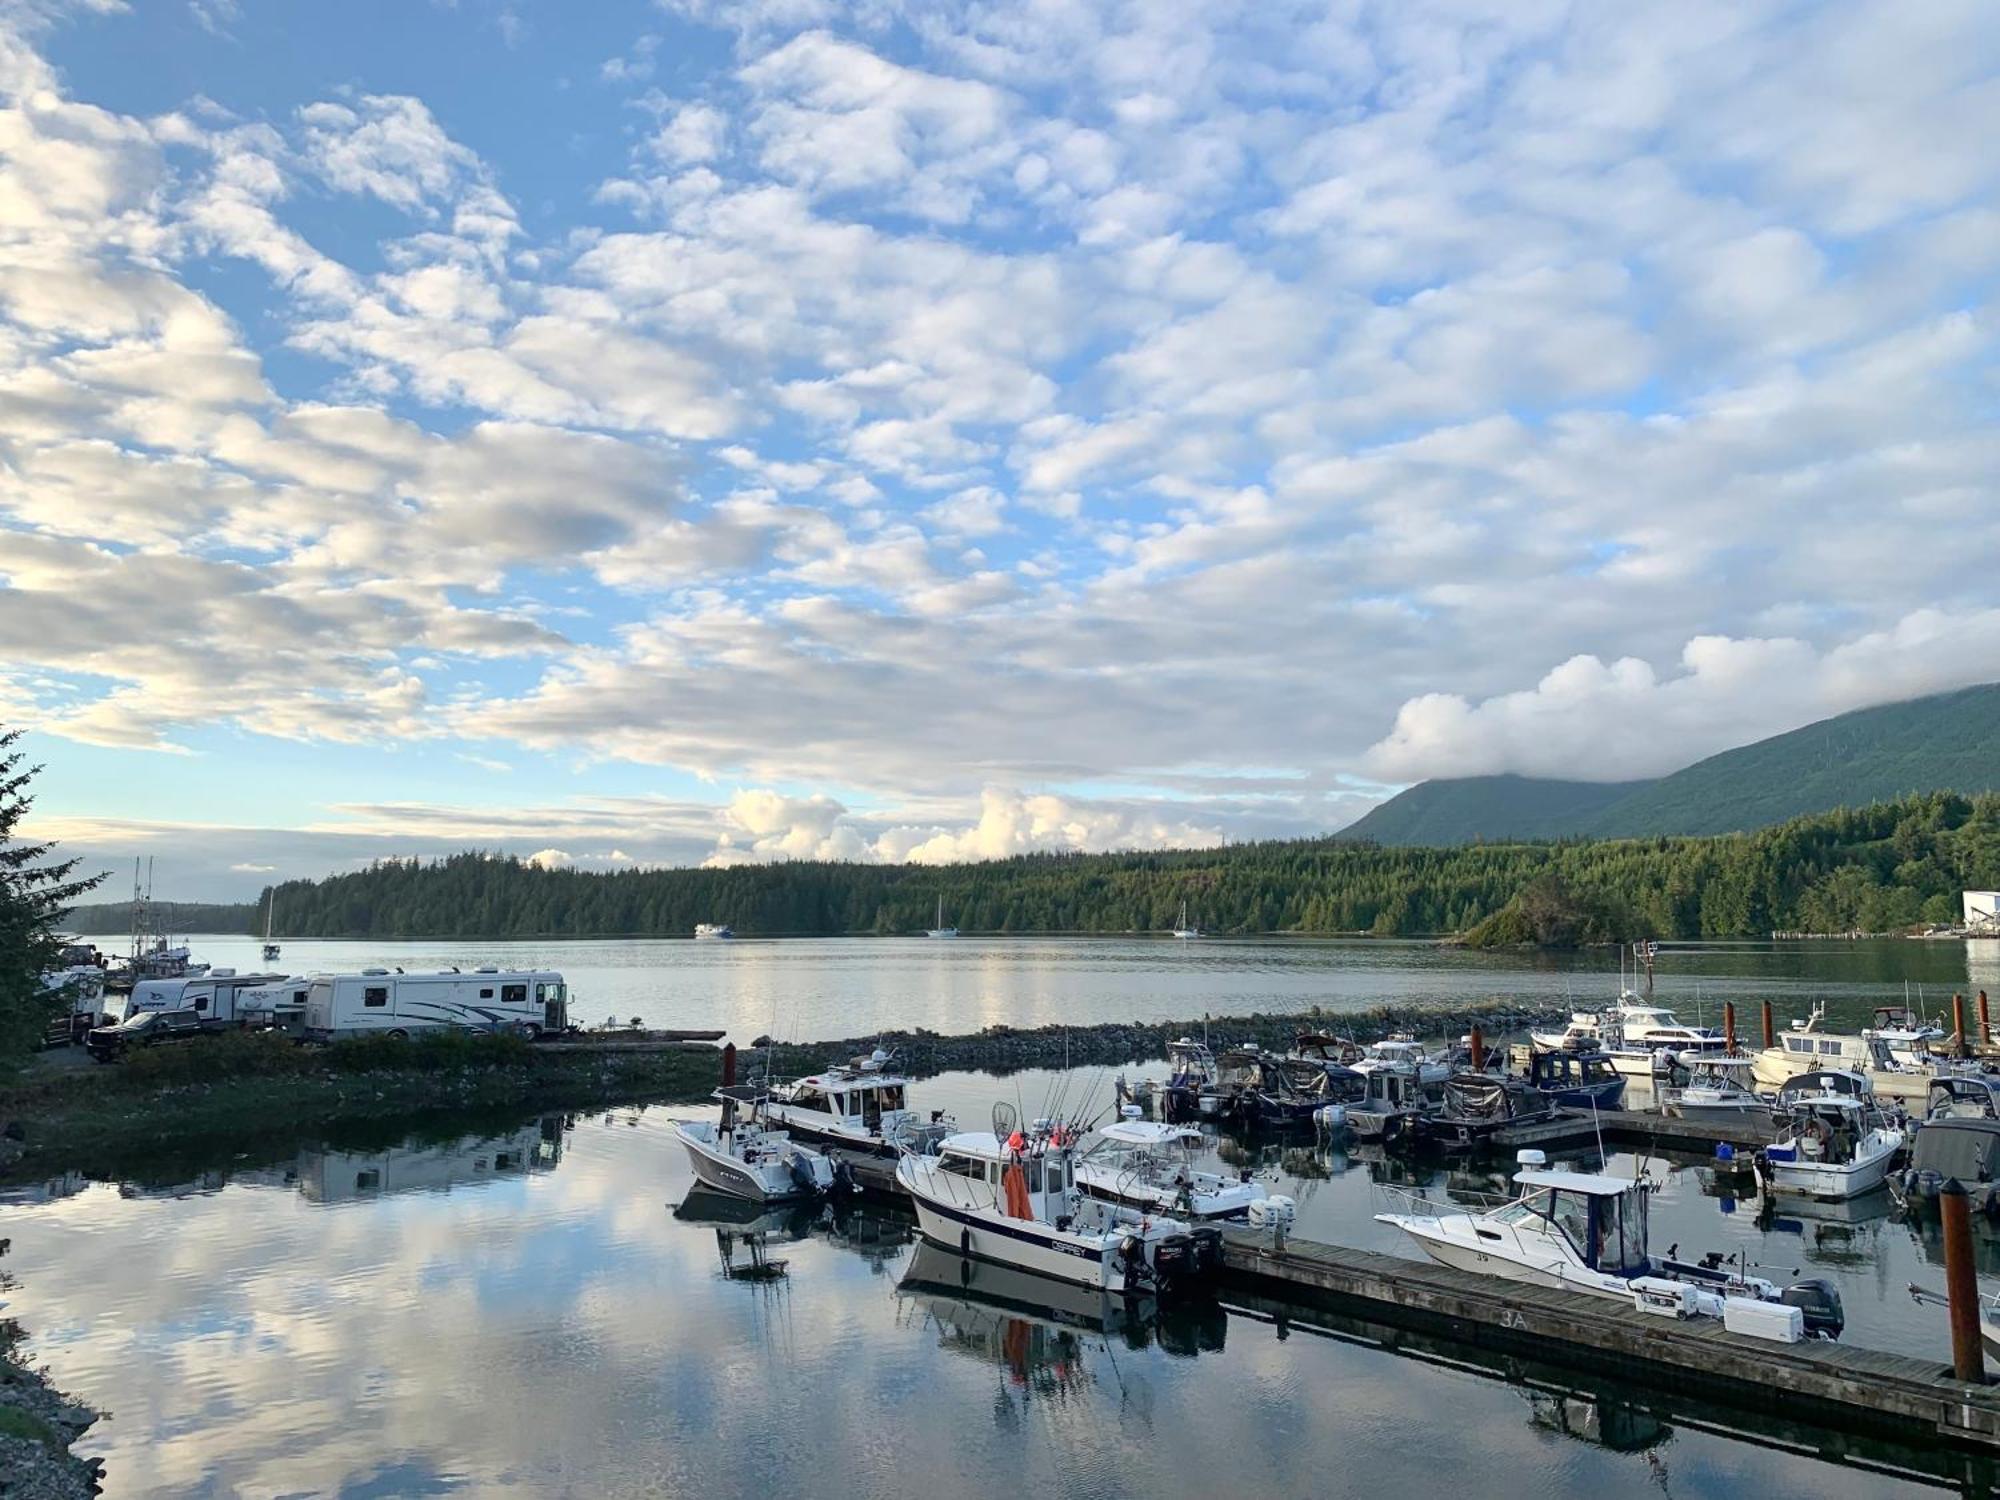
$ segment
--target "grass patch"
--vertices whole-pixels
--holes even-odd
[[[0,1437],[15,1437],[37,1441],[59,1455],[67,1452],[66,1446],[61,1437],[49,1424],[29,1413],[16,1407],[0,1405]]]

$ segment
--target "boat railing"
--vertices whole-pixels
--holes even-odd
[[[1376,1190],[1391,1204],[1391,1211],[1415,1218],[1437,1219],[1448,1215],[1484,1213],[1505,1207],[1516,1200],[1505,1195],[1453,1190],[1451,1197],[1440,1199],[1430,1197],[1428,1188],[1412,1189],[1377,1183]]]

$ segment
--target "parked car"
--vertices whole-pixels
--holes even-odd
[[[95,1061],[107,1063],[115,1060],[130,1049],[165,1044],[177,1044],[208,1035],[222,1027],[208,1021],[193,1008],[169,1011],[147,1011],[136,1014],[114,1025],[93,1028],[85,1039],[85,1045]]]

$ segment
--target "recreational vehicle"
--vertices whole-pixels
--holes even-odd
[[[354,974],[313,976],[307,996],[303,1031],[308,1038],[323,1040],[378,1034],[406,1037],[415,1031],[445,1027],[516,1033],[531,1038],[567,1029],[566,985],[560,972],[484,969],[407,974],[378,968]]]
[[[219,968],[195,976],[137,980],[127,996],[120,1020],[148,1011],[192,1009],[200,1014],[204,1020],[238,1023],[252,1019],[239,1004],[244,993],[281,981],[285,976],[272,973],[240,974],[232,968]]]

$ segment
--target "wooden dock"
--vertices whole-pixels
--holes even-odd
[[[1742,1152],[1770,1144],[1777,1137],[1771,1118],[1761,1113],[1724,1120],[1685,1120],[1648,1111],[1567,1109],[1556,1119],[1503,1128],[1493,1134],[1494,1145],[1506,1150],[1591,1143],[1600,1132],[1607,1143],[1632,1144],[1712,1156],[1717,1145],[1726,1144]]]
[[[1811,1341],[1791,1346],[1729,1334],[1714,1320],[1686,1322],[1638,1313],[1612,1301],[1483,1277],[1424,1262],[1293,1239],[1278,1253],[1263,1234],[1234,1228],[1223,1235],[1226,1284],[1232,1291],[1332,1307],[1383,1322],[1447,1336],[1456,1342],[1568,1364],[1630,1380],[1664,1381],[1776,1415],[1807,1416],[1820,1425],[1848,1424],[1902,1441],[1946,1441],[2000,1457],[2000,1389],[1955,1381],[1945,1360],[1926,1361],[1841,1343]]]

